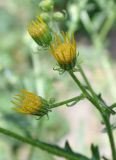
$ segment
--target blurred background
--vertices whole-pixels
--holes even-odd
[[[53,112],[49,114],[49,120],[46,116],[38,120],[34,117],[16,114],[12,109],[13,106],[11,102],[12,96],[17,93],[23,88],[36,93],[47,99],[52,97],[56,99],[56,101],[61,101],[80,94],[79,90],[77,90],[76,86],[67,73],[59,76],[58,72],[53,71],[53,68],[56,63],[51,56],[40,50],[36,45],[27,32],[27,26],[31,20],[42,13],[42,11],[39,5],[40,0],[2,0],[0,3],[0,76],[0,126],[8,129],[25,136],[31,136],[43,141],[60,145],[60,146],[64,146],[65,141],[68,140],[73,150],[89,156],[91,155],[90,148],[91,142],[99,146],[101,155],[105,155],[109,158],[111,154],[110,151],[109,142],[106,133],[104,133],[104,127],[101,123],[101,117],[94,107],[86,100],[80,102],[72,107],[67,107],[63,106],[53,110]],[[78,58],[82,61],[82,65],[93,87],[97,93],[102,93],[103,97],[109,105],[116,101],[116,4],[115,0],[54,0],[54,12],[59,11],[66,15],[66,20],[54,21],[53,26],[54,28],[59,26],[61,30],[68,31],[70,35],[75,34],[75,38],[77,41],[77,47],[80,54]],[[58,158],[40,150],[21,143],[17,141],[4,136],[0,134],[0,160],[57,160],[55,159],[63,160],[62,158]],[[116,119],[111,116],[111,122],[114,127],[116,127]],[[116,137],[116,132],[114,129],[114,134]]]

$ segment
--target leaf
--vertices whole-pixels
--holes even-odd
[[[91,147],[92,155],[92,159],[90,160],[100,160],[100,155],[98,146],[96,146],[92,144]]]
[[[116,124],[111,124],[111,128],[112,130],[116,129]],[[102,130],[103,133],[106,133],[107,131],[106,127],[105,129],[104,127]]]
[[[66,141],[65,144],[65,149],[69,152],[73,152],[70,146],[68,141]]]
[[[69,152],[68,152],[63,148],[59,147],[59,146],[47,143],[40,141],[34,140],[34,139],[21,136],[20,135],[13,132],[9,130],[5,129],[1,127],[0,128],[0,133],[11,137],[20,141],[24,143],[30,144],[30,145],[35,147],[38,148],[43,149],[41,150],[46,151],[54,155],[66,158],[66,159],[75,160],[90,160],[89,158],[79,153]]]
[[[116,108],[116,103],[113,104],[109,107],[113,108],[111,109]]]
[[[110,160],[104,156],[102,158],[105,160]]]

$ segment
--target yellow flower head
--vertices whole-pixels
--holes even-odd
[[[35,41],[35,42],[41,46],[45,46],[43,47],[49,46],[50,42],[51,42],[52,38],[48,25],[41,19],[43,18],[38,17],[37,20],[32,22],[28,27],[28,31],[31,36]]]
[[[61,40],[61,39],[56,33],[55,36],[55,40],[53,44],[51,44],[51,52],[59,64],[61,68],[65,70],[69,70],[73,68],[75,66],[76,60],[76,41],[75,41],[73,36],[72,41],[69,37],[68,34],[63,32],[62,34],[63,36],[63,40]]]
[[[36,94],[29,92],[25,90],[21,90],[21,93],[16,95],[14,98],[15,100],[11,102],[17,106],[18,107],[13,108],[18,112],[24,114],[28,114],[42,116],[48,113],[48,111],[47,104],[45,100],[39,96],[36,95]]]

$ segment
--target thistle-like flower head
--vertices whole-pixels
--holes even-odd
[[[52,38],[50,30],[48,26],[42,19],[43,18],[38,17],[37,20],[33,21],[32,22],[28,27],[28,31],[30,35],[35,41],[35,42],[41,46],[46,47],[47,45],[48,47],[50,43],[52,39]]]
[[[52,54],[55,58],[59,64],[62,69],[67,70],[73,69],[75,65],[76,61],[76,41],[74,40],[74,36],[71,40],[68,35],[68,34],[63,32],[62,34],[63,36],[63,41],[55,32],[55,39],[54,43],[51,44],[51,52]]]
[[[49,110],[47,104],[48,106],[47,102],[48,101],[46,101],[41,97],[36,95],[36,94],[29,92],[25,90],[21,90],[21,93],[16,95],[15,97],[14,95],[14,101],[11,102],[17,106],[13,108],[15,110],[20,113],[25,114],[36,115],[41,117],[48,113]]]

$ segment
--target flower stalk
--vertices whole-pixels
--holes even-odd
[[[37,95],[31,92],[29,92],[25,90],[20,90],[22,91],[18,94],[14,96],[14,100],[12,102],[16,107],[12,108],[19,113],[28,115],[32,115],[42,117],[49,114],[47,113],[53,108],[55,108],[63,105],[72,106],[81,100],[82,100],[86,97],[82,94],[79,96],[74,97],[70,99],[67,99],[67,100],[56,103],[55,104],[54,100],[51,100],[51,99],[48,101]]]
[[[0,133],[4,134],[5,135],[9,136],[20,141],[24,143],[26,143],[33,146],[41,149],[57,156],[66,158],[72,160],[91,160],[85,156],[81,155],[82,154],[72,152],[66,151],[66,149],[61,148],[55,145],[53,145],[39,141],[35,140],[30,137],[31,138],[28,138],[21,136],[20,135],[8,130],[1,127],[0,128]]]
[[[101,109],[101,104],[100,104],[96,95],[89,82],[84,72],[81,67],[79,67],[80,71],[80,72],[82,76],[85,81],[88,88],[88,89],[92,95],[92,96],[88,93],[81,83],[78,79],[74,74],[73,71],[68,71],[70,75],[76,83],[83,93],[84,94],[85,94],[87,99],[98,109],[101,114],[102,117],[106,126],[107,132],[109,138],[112,154],[112,159],[115,160],[116,160],[116,151],[114,139],[110,123],[108,115],[105,114],[105,109],[104,111],[102,107]]]
[[[67,100],[56,103],[51,106],[50,109],[53,108],[54,108],[64,105],[68,105],[70,103],[75,102],[75,103],[79,102],[79,101],[84,99],[86,97],[82,94],[79,96],[77,96]]]
[[[84,87],[78,79],[74,74],[72,70],[68,71],[68,72],[72,78],[76,83],[81,90],[82,92],[85,96],[92,104],[96,106],[99,111],[102,112],[101,108],[98,106],[95,100],[95,99],[92,98],[92,97]]]
[[[112,156],[113,160],[115,160],[116,158],[116,152],[114,140],[112,131],[110,123],[109,117],[103,114],[103,112],[101,112],[101,115],[103,119],[107,129],[107,131],[109,138],[110,144],[112,151]],[[80,72],[88,87],[91,93],[96,100],[97,102],[98,100],[98,99],[89,82],[83,70],[79,64],[79,66]],[[106,107],[107,109],[107,106]]]

